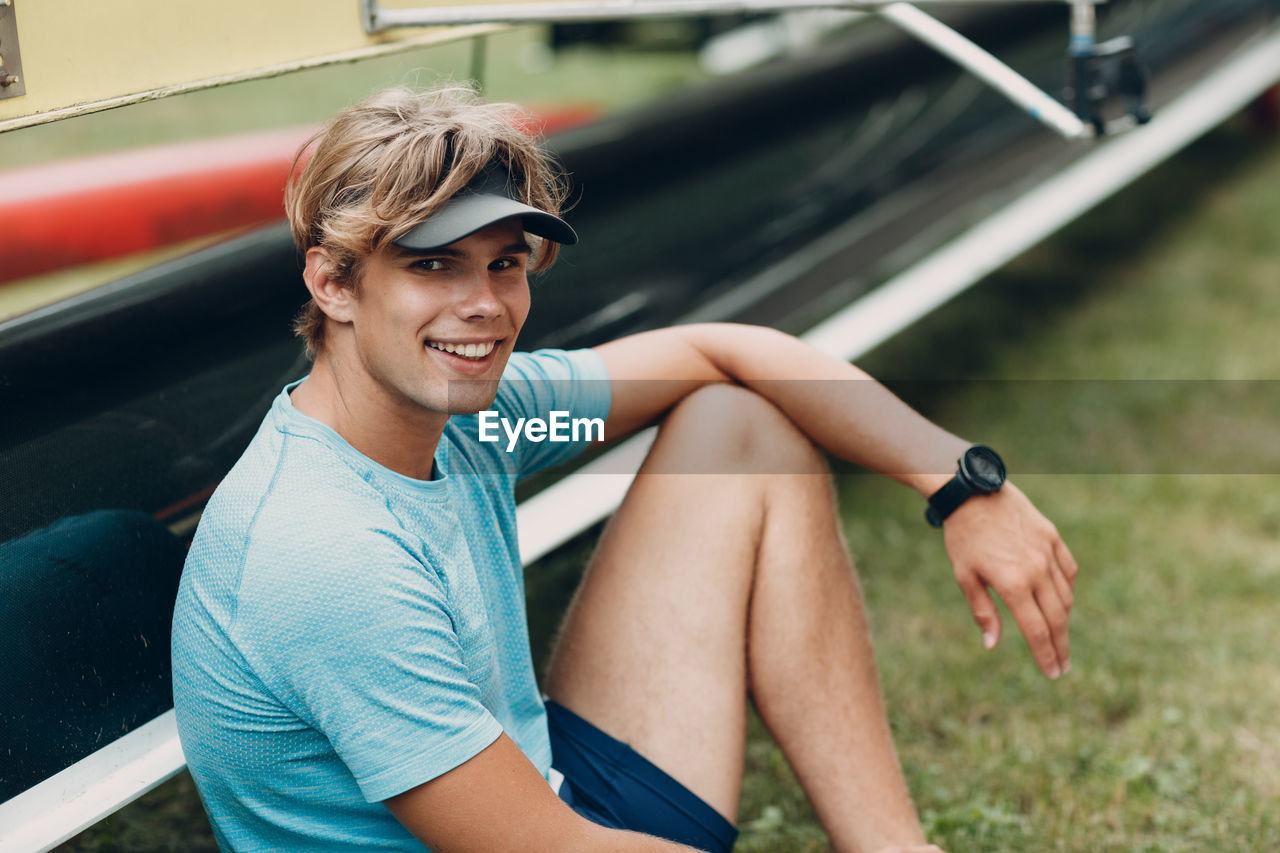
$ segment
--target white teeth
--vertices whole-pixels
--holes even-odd
[[[458,344],[429,341],[427,346],[466,358],[475,359],[485,358],[496,347],[496,341],[490,341],[481,343]]]

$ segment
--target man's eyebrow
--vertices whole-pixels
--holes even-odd
[[[524,253],[531,254],[533,250],[527,242],[522,240],[511,244],[501,250],[499,254],[520,254]]]

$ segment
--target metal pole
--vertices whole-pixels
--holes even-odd
[[[880,10],[881,15],[946,55],[1008,97],[1035,118],[1070,140],[1091,137],[1092,130],[1067,108],[986,51],[954,30],[908,3],[895,3]]]
[[[1092,54],[1096,40],[1096,16],[1094,3],[1089,0],[1073,0],[1071,5],[1070,50],[1073,55],[1087,55]]]
[[[1069,53],[1071,68],[1071,101],[1075,114],[1084,121],[1088,121],[1098,135],[1102,134],[1103,126],[1091,88],[1091,67],[1096,45],[1096,17],[1094,4],[1088,0],[1073,0],[1071,7]]]

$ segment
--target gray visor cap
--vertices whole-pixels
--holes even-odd
[[[496,222],[512,217],[520,217],[525,232],[565,245],[575,244],[579,238],[568,223],[556,216],[497,193],[464,190],[444,204],[437,212],[394,242],[395,246],[415,250],[428,250],[441,248],[464,238]]]

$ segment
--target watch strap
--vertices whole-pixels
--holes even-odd
[[[958,473],[928,498],[928,506],[925,513],[926,519],[931,526],[941,527],[946,518],[966,500],[977,492]]]

